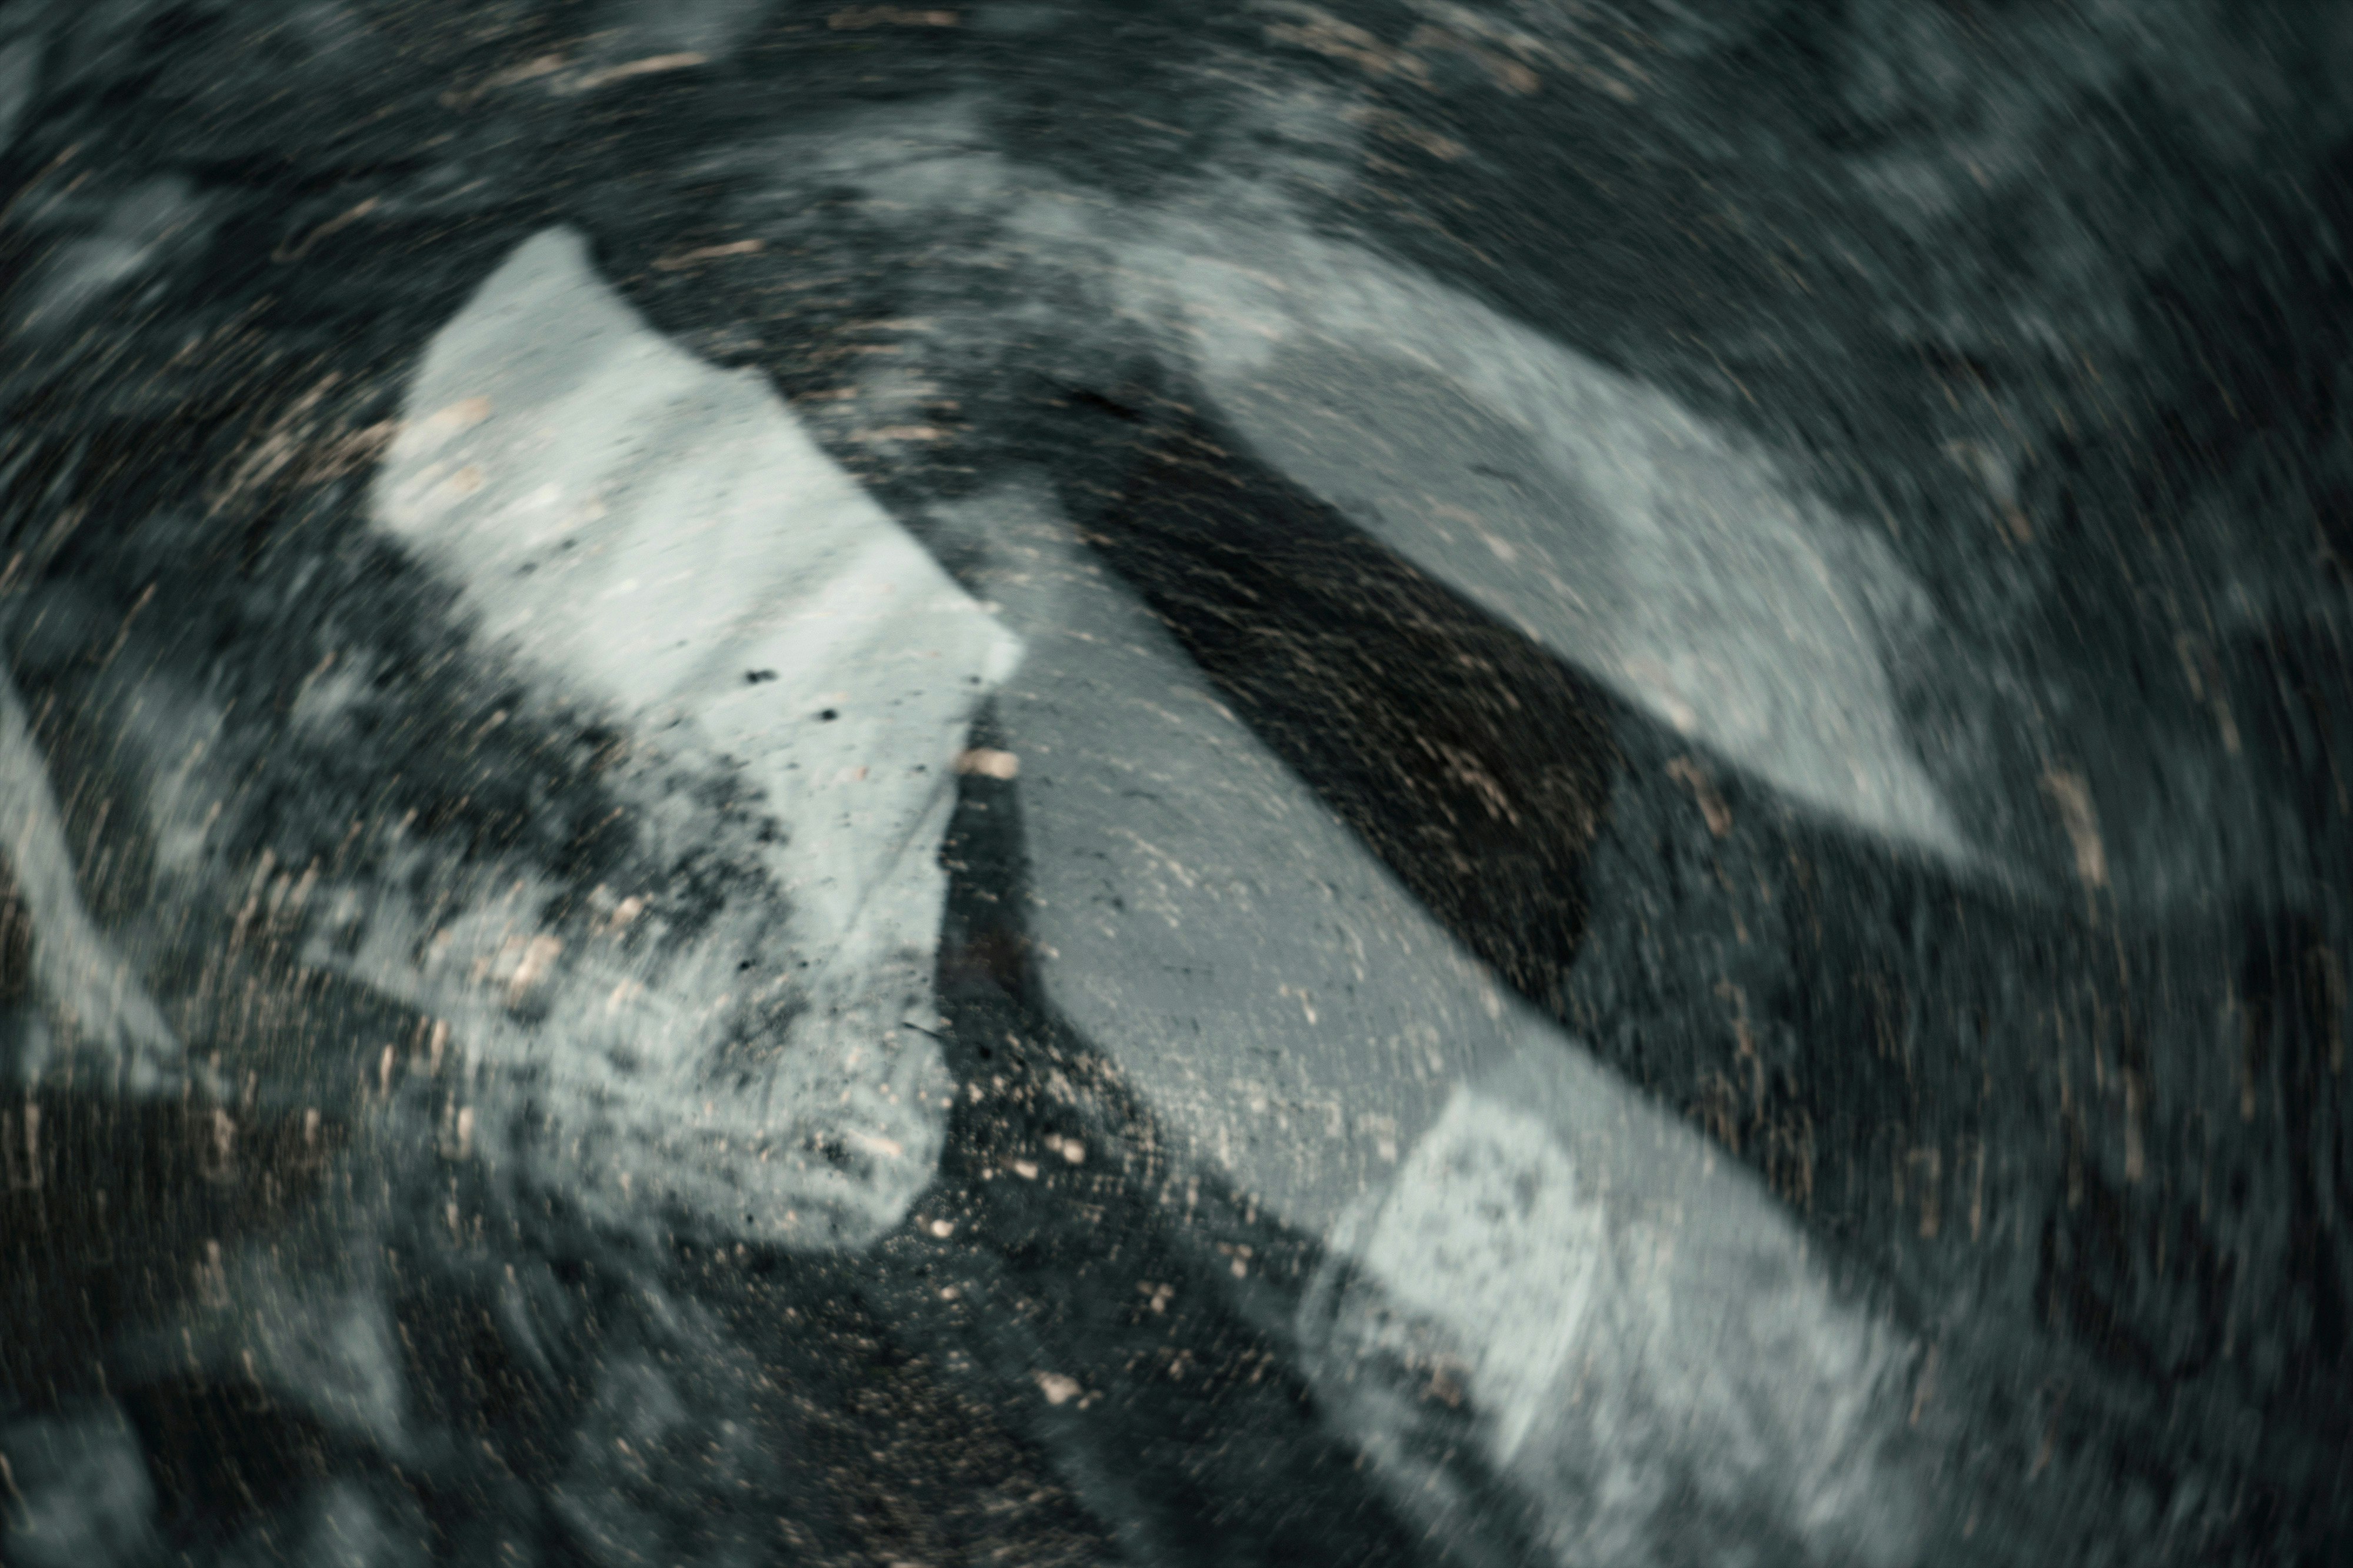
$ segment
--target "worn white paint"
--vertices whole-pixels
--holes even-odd
[[[180,1080],[185,1049],[128,959],[93,921],[79,894],[61,810],[12,679],[0,668],[0,847],[30,931],[36,994],[65,1027],[68,1044],[90,1046],[99,1053],[100,1070],[134,1092],[164,1089]],[[29,1082],[50,1066],[51,1040],[42,1026],[26,1032],[18,1059],[7,1065],[16,1076]]]
[[[578,235],[553,229],[522,246],[428,346],[372,493],[378,523],[453,585],[483,653],[565,698],[608,710],[659,763],[638,775],[649,821],[678,816],[678,772],[739,767],[784,840],[757,851],[791,901],[782,931],[765,930],[763,911],[731,911],[697,951],[655,974],[586,952],[551,962],[545,1026],[520,1031],[482,998],[452,996],[468,964],[406,980],[470,1016],[478,1046],[519,1056],[608,1159],[596,1173],[616,1213],[653,1196],[789,1241],[859,1242],[893,1223],[929,1175],[943,1125],[944,1077],[929,1026],[931,971],[945,887],[936,851],[953,800],[953,766],[976,704],[1014,665],[1018,647],[803,431],[762,379],[706,367],[657,336],[596,275]],[[794,973],[811,1005],[781,1050],[723,1064],[716,1050],[744,961]],[[448,926],[444,942],[484,960],[532,940],[525,901],[486,894],[472,914]],[[392,983],[397,948],[378,945],[378,983]]]
[[[1496,1527],[1464,1479],[1479,1469],[1504,1479],[1525,1507],[1524,1525],[1556,1563],[1666,1563],[1763,1521],[1812,1559],[1894,1565],[1918,1548],[1926,1512],[1921,1479],[1899,1449],[1907,1345],[1859,1305],[1841,1300],[1809,1258],[1803,1234],[1745,1169],[1608,1074],[1548,1023],[1518,1009],[1519,1050],[1498,1068],[1461,1085],[1386,1192],[1342,1226],[1300,1317],[1313,1382],[1341,1424],[1392,1477],[1404,1503],[1479,1559]],[[1464,1415],[1479,1440],[1474,1466],[1433,1461]]]
[[[1030,898],[1026,916],[1049,995],[1201,1157],[1282,1220],[1321,1236],[1367,1192],[1377,1191],[1466,1072],[1508,1047],[1501,991],[1430,915],[1229,710],[1167,634],[1088,552],[1039,485],[1017,482],[946,511],[949,525],[988,542],[981,584],[1026,641],[1025,662],[997,699],[1008,746],[1018,757]]]
[[[1119,279],[1130,309],[1160,323],[1235,428],[1263,458],[1421,567],[1661,719],[1815,811],[1957,863],[1972,855],[1898,718],[1882,650],[1924,612],[1922,595],[1884,545],[1788,484],[1768,461],[1657,390],[1605,369],[1470,298],[1352,245],[1320,239],[1240,199],[1220,216],[1161,216],[1120,251]]]
[[[1028,641],[1028,658],[998,699],[1007,745],[1018,753],[1034,954],[1052,1005],[1111,1058],[1176,1142],[1254,1207],[1330,1248],[1298,1324],[1313,1386],[1345,1432],[1390,1474],[1400,1498],[1477,1560],[1493,1527],[1463,1478],[1482,1469],[1504,1478],[1558,1563],[1671,1560],[1684,1484],[1728,1519],[1751,1507],[1827,1555],[1898,1562],[1917,1533],[1917,1478],[1886,1451],[1905,1347],[1863,1310],[1834,1297],[1796,1224],[1738,1163],[1594,1061],[1582,1045],[1501,988],[1218,698],[1124,586],[1092,560],[1039,485],[1017,483],[944,512],[961,542],[986,547],[985,587]],[[1433,1379],[1477,1437],[1473,1453],[1433,1464],[1459,1437],[1430,1431]]]

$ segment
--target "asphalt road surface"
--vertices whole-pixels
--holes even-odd
[[[804,5],[786,0],[6,0],[0,4],[0,1559],[27,1564],[2324,1564],[2353,1554],[2353,1149],[2345,1066],[2353,865],[2352,13],[2321,0],[1572,0]]]

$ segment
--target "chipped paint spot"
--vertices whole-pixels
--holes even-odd
[[[2042,781],[2044,791],[2052,799],[2073,846],[2077,876],[2088,890],[2105,888],[2108,877],[2105,848],[2088,787],[2081,774],[2053,768],[2045,772]]]
[[[559,90],[571,93],[586,93],[615,82],[646,75],[665,73],[708,64],[708,56],[694,52],[678,52],[649,57],[586,73],[560,86]]]
[[[650,264],[658,270],[670,271],[678,270],[702,261],[759,254],[766,248],[765,240],[755,237],[727,243],[706,246],[681,253],[658,258]]]
[[[954,27],[961,25],[962,17],[959,12],[943,9],[916,9],[880,5],[849,8],[830,14],[828,18],[828,28],[835,30],[860,30],[879,26],[914,26]]]
[[[955,762],[955,771],[961,774],[983,776],[1002,781],[1013,780],[1019,773],[1019,760],[1017,754],[1004,751],[975,747],[959,753]]]
[[[1705,773],[1694,759],[1686,755],[1671,760],[1666,768],[1668,774],[1692,790],[1713,837],[1723,838],[1730,833],[1732,820],[1728,807]]]

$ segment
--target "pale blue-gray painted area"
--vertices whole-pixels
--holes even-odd
[[[1649,1562],[1678,1536],[1689,1486],[1726,1516],[1752,1513],[1816,1552],[1892,1565],[1918,1545],[1923,1479],[1888,1451],[1910,1350],[1901,1336],[1831,1290],[1799,1228],[1745,1166],[1590,1058],[1583,1046],[1485,973],[1305,786],[1230,714],[1129,591],[1092,558],[1036,484],[1018,484],[947,510],[954,539],[987,551],[976,579],[1026,641],[1026,660],[997,698],[998,722],[1019,760],[1034,960],[1052,1005],[1107,1056],[1187,1156],[1252,1205],[1332,1248],[1301,1316],[1314,1388],[1416,1512],[1477,1561],[1499,1561],[1461,1474],[1416,1426],[1432,1377],[1467,1405],[1488,1468],[1516,1490],[1553,1562]]]
[[[29,1568],[136,1568],[154,1561],[163,1542],[155,1522],[155,1492],[134,1433],[120,1410],[109,1404],[17,1420],[0,1429],[9,1467],[5,1481],[11,1510],[6,1542],[11,1561]]]
[[[1276,213],[1237,223],[1179,217],[1121,253],[1132,307],[1160,317],[1228,420],[1271,463],[1410,560],[1672,727],[1808,808],[1954,864],[1974,858],[1896,713],[1881,649],[1926,611],[1923,597],[1880,541],[1784,481],[1768,462],[1657,391],[1610,372],[1461,295],[1355,247],[1308,237]]]
[[[579,235],[549,230],[517,248],[427,348],[372,492],[380,526],[451,584],[483,649],[528,672],[540,701],[580,701],[627,727],[646,820],[684,852],[696,827],[671,791],[697,772],[740,773],[776,833],[764,860],[790,912],[740,908],[658,974],[622,957],[617,941],[573,947],[534,926],[533,902],[491,879],[438,932],[414,933],[388,915],[357,962],[366,978],[427,998],[459,1022],[462,1048],[543,1076],[538,1095],[586,1142],[582,1181],[618,1214],[650,1197],[687,1205],[707,1227],[826,1242],[870,1239],[896,1221],[932,1173],[946,1088],[932,1036],[931,971],[945,883],[936,858],[971,713],[1018,659],[1018,647],[811,439],[758,376],[714,371],[660,339],[595,275]],[[786,1041],[750,1062],[723,1058],[731,1006],[787,986],[807,1006]],[[522,1030],[506,1015],[525,990],[549,997],[550,1020]],[[635,918],[617,889],[613,936]],[[403,960],[424,937],[422,970]]]

